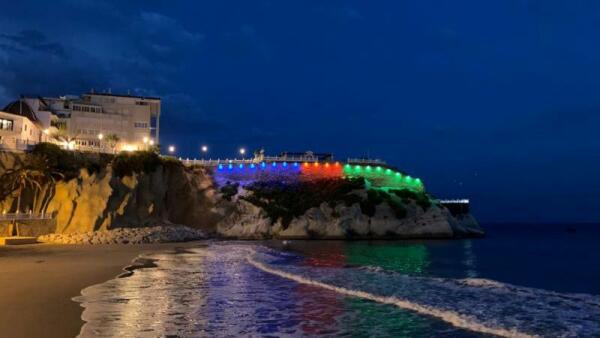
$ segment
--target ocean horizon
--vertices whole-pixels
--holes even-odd
[[[100,336],[141,337],[172,336],[397,336],[423,337],[536,336],[568,337],[600,335],[600,266],[594,263],[600,259],[600,253],[594,249],[600,239],[600,224],[525,224],[484,224],[488,236],[480,239],[377,241],[207,241],[181,251],[158,253],[143,258],[153,260],[156,266],[136,270],[130,275],[86,288],[75,300],[84,307],[81,337]]]

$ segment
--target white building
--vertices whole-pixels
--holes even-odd
[[[19,100],[11,103],[5,107],[3,111],[0,111],[0,149],[15,151],[23,151],[40,142],[48,142],[50,139],[47,129],[50,125],[50,116],[43,116],[38,117],[27,103],[23,100]]]
[[[62,136],[59,144],[71,149],[102,152],[143,150],[159,144],[159,130],[161,103],[160,98],[90,92],[80,96],[64,96],[56,98],[48,97],[29,97],[13,102],[9,106],[18,104],[18,108],[26,107],[26,111],[31,111],[28,117],[39,122],[41,130],[50,135],[56,134],[59,129]],[[112,134],[118,138],[118,142],[110,141]]]

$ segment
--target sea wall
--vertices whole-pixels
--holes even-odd
[[[274,162],[268,163],[263,162],[248,164],[222,164],[214,168],[214,180],[220,186],[228,182],[239,182],[242,186],[257,181],[269,181],[273,180],[288,181],[311,181],[323,179],[362,177],[368,179],[371,185],[377,187],[395,189],[408,189],[418,191],[425,191],[424,185],[421,180],[391,168],[380,166],[342,164],[338,162],[311,163],[285,162]]]

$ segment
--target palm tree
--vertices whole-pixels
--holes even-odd
[[[52,170],[48,164],[46,159],[37,156],[31,158],[22,166],[18,168],[8,169],[0,178],[0,186],[5,196],[12,194],[17,198],[16,208],[15,213],[21,213],[21,207],[22,195],[29,187],[33,192],[32,211],[37,206],[38,195],[42,190],[43,183],[47,191],[47,185],[53,187],[57,177],[63,177],[63,175]],[[11,236],[15,229],[18,237],[19,234],[18,225],[15,220],[13,223],[13,229],[11,229]],[[46,209],[50,199],[46,197],[46,201],[42,203],[42,212]]]
[[[66,126],[60,126],[51,136],[52,138],[61,143],[64,144],[65,148],[71,150],[73,149],[75,141],[78,139],[79,135],[74,133],[69,132]]]
[[[113,152],[114,154],[116,146],[120,140],[120,138],[115,134],[108,134],[110,135],[106,135],[105,140],[108,144]]]

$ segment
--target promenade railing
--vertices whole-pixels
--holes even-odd
[[[295,162],[299,163],[308,162],[310,163],[315,162],[319,162],[317,158],[305,156],[294,157],[290,156],[263,156],[265,157],[250,158],[246,159],[232,158],[231,159],[227,158],[223,159],[219,158],[215,159],[210,158],[208,159],[200,159],[178,158],[185,165],[191,166],[195,165],[202,166],[216,166],[220,164],[247,164],[265,162],[286,162],[291,163]],[[346,163],[353,164],[376,165],[386,165],[385,161],[378,159],[348,158]]]
[[[34,213],[28,212],[30,213],[4,213],[0,214],[0,221],[13,221],[34,220],[44,220],[53,219],[52,214],[46,213]]]

